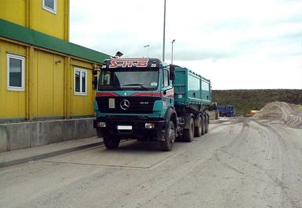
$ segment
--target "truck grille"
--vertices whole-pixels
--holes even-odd
[[[158,97],[108,97],[96,97],[96,99],[99,109],[102,113],[152,113],[153,111],[153,106],[155,101],[161,99]]]

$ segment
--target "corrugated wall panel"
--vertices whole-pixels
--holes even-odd
[[[24,26],[26,26],[26,1],[22,0],[1,0],[0,13],[0,17],[1,19],[5,19],[11,22]]]
[[[43,9],[42,0],[1,0],[0,5],[0,18],[29,28],[55,37],[64,40],[69,41],[69,14],[68,16],[69,8],[69,0],[57,0],[57,9],[55,14]]]
[[[68,5],[64,2],[67,0],[57,0],[57,9],[56,14],[54,14],[42,8],[42,0],[40,1],[35,0],[35,1],[31,0],[30,3],[31,11],[32,11],[30,15],[30,28],[55,37],[64,40],[69,40],[64,38],[66,37],[64,33],[68,31],[69,30],[65,30],[65,26],[69,28],[69,24],[66,24],[65,17],[66,16],[67,17],[68,15],[65,15],[65,6]]]
[[[64,115],[64,89],[65,91],[64,84],[64,65],[65,67],[64,61],[64,57],[56,55],[54,57],[54,63],[53,84],[53,96],[54,94],[53,101],[54,99],[53,106],[53,114],[57,116],[63,117]]]
[[[36,79],[37,87],[37,117],[63,117],[64,115],[63,109],[64,103],[64,61],[63,57],[57,56],[53,54],[45,52],[40,51],[36,51],[35,57],[37,64],[37,81]]]
[[[21,56],[26,57],[26,48],[22,46],[19,46],[15,44],[9,44],[5,42],[0,40],[0,119],[6,119],[10,118],[14,119],[16,118],[21,119],[25,119],[26,103],[25,97],[26,95],[26,91],[11,91],[7,89],[7,54],[13,54]],[[26,67],[26,63],[25,66],[25,70],[27,70]],[[25,57],[25,63],[27,62]]]
[[[72,57],[61,55],[30,46],[23,46],[0,38],[0,120],[22,119],[38,119],[53,118],[94,116],[93,102],[95,98],[95,92],[92,87],[92,72],[94,67],[100,67],[97,63],[93,63],[89,61],[82,60]],[[18,55],[25,57],[25,91],[11,91],[7,90],[7,53]],[[75,67],[87,70],[87,95],[76,95],[74,91],[74,69]]]
[[[95,92],[92,87],[92,67],[91,69],[87,69],[88,74],[87,81],[87,95],[75,95],[74,90],[74,74],[72,73],[73,74],[72,79],[72,117],[81,116],[93,116],[94,114],[93,102],[95,98]],[[72,71],[74,71],[74,67],[72,67]]]

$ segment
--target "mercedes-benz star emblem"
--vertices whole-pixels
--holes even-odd
[[[130,105],[130,103],[127,99],[123,99],[120,104],[121,109],[125,110],[129,109]]]

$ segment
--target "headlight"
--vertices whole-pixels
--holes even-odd
[[[148,129],[154,129],[155,128],[155,124],[153,123],[145,123],[145,128]]]
[[[98,122],[98,125],[96,126],[101,127],[106,127],[106,122]]]

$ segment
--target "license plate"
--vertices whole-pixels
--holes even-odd
[[[118,125],[117,128],[119,130],[132,130],[132,126]]]

